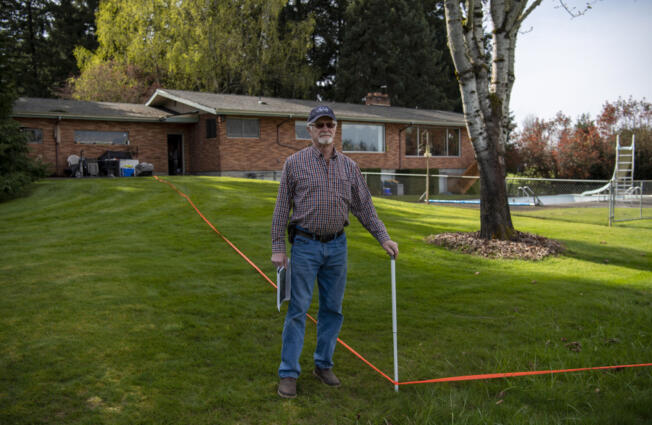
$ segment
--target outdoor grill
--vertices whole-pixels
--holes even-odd
[[[132,155],[131,152],[125,151],[105,151],[97,160],[99,167],[99,172],[101,176],[113,176],[115,177],[120,176],[120,172],[119,165],[121,159],[132,159]]]

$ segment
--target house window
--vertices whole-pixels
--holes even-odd
[[[447,139],[448,143],[448,156],[460,156],[460,129],[448,129],[448,135]]]
[[[259,138],[259,119],[250,119],[234,118],[228,117],[226,121],[227,127],[227,137],[236,138]]]
[[[214,118],[210,118],[206,120],[206,138],[209,139],[216,138],[216,119]]]
[[[128,132],[110,131],[74,130],[74,139],[75,143],[88,144],[97,144],[120,145],[129,145]]]
[[[27,139],[28,143],[33,143],[38,144],[43,143],[43,130],[39,128],[32,128],[22,127],[20,130],[25,134]]]
[[[308,131],[307,126],[307,122],[305,121],[295,121],[295,139],[300,140],[311,140],[311,137]]]
[[[438,128],[432,128],[424,131],[423,136],[425,136],[425,143],[430,143],[432,156],[447,156],[447,147],[446,136],[447,134],[446,129]]]
[[[352,152],[385,152],[385,130],[383,125],[357,124],[342,124],[342,147],[343,151]]]
[[[418,127],[408,127],[405,131],[405,135],[406,155],[415,156],[419,155],[423,155],[424,150],[423,145],[419,145],[420,139],[418,135],[419,130]]]
[[[427,145],[430,145],[430,152],[432,156],[460,156],[460,129],[432,128],[410,127],[406,129],[406,156],[423,156]]]

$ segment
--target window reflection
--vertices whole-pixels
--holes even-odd
[[[342,147],[343,151],[354,152],[385,152],[385,134],[383,125],[351,124],[342,124]]]
[[[295,139],[300,140],[311,140],[310,134],[309,133],[307,129],[307,121],[295,121]]]
[[[406,152],[406,156],[423,156],[426,150],[426,146],[430,145],[430,152],[432,156],[460,156],[460,129],[451,129],[436,127],[420,127],[412,126],[405,129]]]
[[[39,128],[35,128],[21,127],[20,129],[22,132],[26,134],[27,139],[28,143],[42,143],[43,141],[43,130]]]
[[[246,119],[227,117],[226,121],[227,133],[227,137],[238,138],[259,138],[259,119]]]
[[[128,132],[112,131],[103,131],[81,130],[74,130],[74,139],[75,143],[88,144],[100,144],[123,145],[129,144]]]

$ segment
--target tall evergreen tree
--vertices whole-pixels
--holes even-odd
[[[49,3],[50,15],[52,19],[50,32],[48,36],[48,48],[50,52],[48,65],[51,70],[52,81],[48,83],[55,93],[65,85],[67,79],[74,75],[78,75],[80,71],[73,53],[76,48],[81,47],[92,50],[97,48],[97,42],[95,22],[95,14],[99,5],[99,0],[59,0]]]
[[[446,48],[441,9],[435,0],[355,0],[349,6],[346,12],[344,41],[337,67],[336,96],[338,100],[357,103],[370,91],[375,91],[386,85],[392,105],[433,109],[460,110],[461,105],[459,91],[451,69],[450,60]]]
[[[26,136],[20,130],[19,123],[11,119],[11,112],[16,95],[14,79],[15,75],[11,68],[10,57],[6,54],[7,50],[13,42],[5,33],[0,33],[0,202],[21,195],[32,181],[44,176],[46,171],[42,165],[36,162],[28,156],[28,148]]]
[[[25,1],[13,0],[3,0],[0,13],[2,24],[0,28],[3,37],[13,41],[5,46],[3,50],[7,58],[7,66],[11,72],[21,76],[17,84],[16,90],[19,95],[23,94],[32,96],[45,97],[50,96],[48,84],[51,80],[45,63],[48,56],[46,34],[48,33],[49,25],[47,13],[47,3],[43,0],[29,0]]]
[[[0,13],[0,32],[12,42],[3,49],[7,56],[9,69],[20,77],[17,82],[16,90],[19,95],[38,97],[54,97],[57,88],[61,87],[67,78],[79,71],[73,56],[73,51],[76,46],[83,46],[93,49],[96,45],[94,30],[94,14],[99,0],[2,0],[2,7]]]
[[[281,13],[280,20],[281,25],[286,25],[290,22],[300,22],[312,18],[315,22],[314,30],[311,35],[312,46],[307,55],[307,60],[313,72],[315,82],[310,93],[310,98],[335,99],[334,87],[336,78],[337,66],[344,37],[344,14],[351,0],[290,0]]]
[[[428,23],[433,45],[440,54],[438,54],[440,70],[439,75],[433,77],[440,90],[449,101],[449,110],[453,111],[462,112],[462,102],[459,87],[455,73],[455,67],[447,45],[448,41],[447,38],[444,7],[442,0],[421,0],[426,19]]]

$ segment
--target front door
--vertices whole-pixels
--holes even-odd
[[[167,138],[168,150],[168,175],[179,175],[183,174],[183,146],[182,135],[176,134],[168,134]]]

